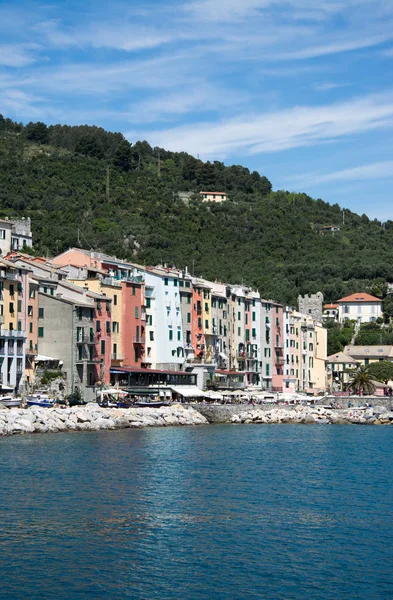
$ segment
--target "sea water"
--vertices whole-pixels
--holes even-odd
[[[302,425],[212,426],[16,436],[0,439],[0,599],[8,599],[169,599],[393,599],[393,493],[392,476],[393,427]]]

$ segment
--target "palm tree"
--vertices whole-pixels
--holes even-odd
[[[355,371],[353,370],[349,371],[351,377],[345,385],[345,389],[349,388],[354,392],[358,394],[361,393],[364,395],[371,395],[376,391],[376,387],[372,381],[372,375],[369,371],[368,366],[360,365]]]

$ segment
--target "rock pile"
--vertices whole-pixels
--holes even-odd
[[[355,409],[343,409],[339,410],[322,407],[298,406],[293,408],[283,407],[276,407],[269,410],[265,410],[256,408],[251,408],[239,414],[235,414],[231,417],[230,422],[235,423],[302,423],[309,424],[313,423],[326,424],[342,424],[346,423],[363,424],[389,424],[393,425],[393,412],[388,410],[384,407],[376,407],[363,410]]]
[[[84,406],[78,406],[70,408],[51,408],[31,407],[27,409],[15,408],[0,410],[0,435],[8,435],[26,433],[38,433],[68,431],[95,431],[103,429],[132,428],[183,425],[199,425],[208,423],[205,417],[192,408],[187,408],[178,404],[166,407],[156,408],[129,408],[125,409],[101,408],[96,404],[92,403]]]

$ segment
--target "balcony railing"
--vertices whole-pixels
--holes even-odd
[[[285,359],[282,357],[276,357],[275,360],[275,364],[278,365],[284,365],[285,363]]]
[[[112,353],[111,356],[111,360],[114,361],[120,361],[125,359],[124,354],[116,353]]]
[[[145,344],[146,340],[145,336],[136,336],[134,337],[133,338],[133,343],[138,344]]]

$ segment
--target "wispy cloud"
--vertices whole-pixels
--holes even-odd
[[[31,64],[36,61],[36,56],[35,54],[39,47],[37,44],[0,44],[0,65],[8,67],[23,67]]]
[[[317,107],[306,106],[262,114],[245,115],[241,118],[231,119],[218,123],[202,123],[158,131],[151,131],[149,135],[155,145],[160,145],[175,151],[185,150],[195,155],[199,153],[205,157],[217,156],[226,157],[236,154],[255,154],[278,151],[318,144],[362,132],[393,126],[393,94],[371,96],[350,101]],[[134,137],[135,132],[130,132],[129,136]]]
[[[328,91],[343,87],[344,87],[349,84],[345,83],[330,82],[326,82],[324,83],[319,83],[315,84],[314,88],[318,91]]]
[[[330,183],[378,179],[393,179],[393,160],[388,160],[335,171],[326,173],[307,173],[298,175],[287,181],[292,186],[302,186],[302,188],[311,188],[326,183]]]
[[[290,52],[279,54],[275,57],[279,60],[300,60],[307,59],[361,49],[380,45],[392,39],[393,39],[393,31],[389,34],[381,35],[364,38],[360,38],[349,40],[337,41],[327,44],[308,47]]]

